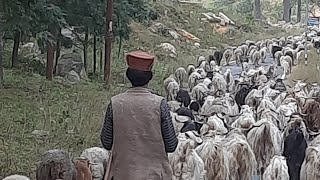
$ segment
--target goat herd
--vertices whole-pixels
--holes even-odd
[[[169,155],[169,159],[173,172],[173,180],[185,179],[192,180],[249,180],[253,179],[274,180],[313,180],[320,179],[320,138],[319,134],[320,122],[320,85],[307,83],[303,80],[297,80],[293,86],[286,84],[288,75],[292,72],[294,66],[299,63],[299,57],[303,55],[305,44],[308,49],[314,47],[318,48],[319,41],[312,39],[305,43],[304,34],[300,36],[291,36],[255,42],[247,41],[238,47],[232,47],[224,50],[224,52],[217,51],[207,58],[200,56],[195,65],[190,65],[186,68],[180,67],[164,81],[164,87],[171,110],[173,122],[178,135],[179,143],[175,152]],[[221,65],[221,61],[226,61],[225,65],[229,65],[233,59],[242,69],[240,77],[234,77],[230,69],[222,70],[226,67]],[[260,66],[270,55],[274,62],[267,66]],[[282,69],[282,73],[277,73],[276,69]]]
[[[304,35],[284,37],[255,42],[247,41],[238,47],[231,47],[221,51],[217,51],[208,57],[199,56],[195,65],[190,65],[186,68],[180,67],[164,81],[164,87],[168,103],[171,109],[172,118],[179,141],[176,151],[168,155],[173,174],[173,180],[251,180],[255,179],[270,180],[315,180],[320,179],[320,138],[319,134],[320,124],[320,85],[307,83],[303,80],[297,80],[294,85],[285,84],[294,66],[298,64],[305,47],[309,49],[313,47],[319,48],[320,42],[315,38],[305,42]],[[104,148],[95,147],[84,150],[81,155],[82,159],[72,162],[66,152],[61,150],[50,150],[43,155],[37,170],[37,180],[69,179],[86,180],[102,180],[108,158],[108,153]],[[241,66],[241,72],[238,78],[227,66],[235,63],[237,67]],[[3,180],[30,180],[26,176],[12,175]],[[272,59],[272,63],[265,67],[265,61]],[[225,61],[225,65],[221,65],[222,60]]]

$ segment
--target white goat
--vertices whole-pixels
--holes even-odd
[[[266,170],[263,175],[263,180],[288,180],[290,179],[288,171],[288,168],[285,157],[281,156],[275,155],[272,159],[270,163],[266,169]]]

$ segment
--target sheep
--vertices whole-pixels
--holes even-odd
[[[281,154],[282,140],[280,132],[276,126],[274,124],[267,120],[259,120],[248,133],[247,137],[248,141],[254,152],[257,162],[257,175],[262,176],[267,166],[270,162],[272,157],[275,155],[279,155]]]
[[[177,95],[177,92],[178,94],[180,87],[179,89],[179,84],[175,81],[173,81],[169,83],[167,87],[167,90],[168,94],[167,99],[168,101],[172,101],[176,99]]]
[[[283,55],[280,59],[280,64],[282,61],[286,61],[289,65],[288,73],[291,73],[292,72],[293,60],[290,56],[286,55],[284,57]]]
[[[89,159],[90,169],[92,173],[93,180],[99,180],[103,179],[106,166],[106,162],[107,162],[109,157],[108,155],[108,151],[102,148],[97,147],[93,147],[91,148],[86,149],[81,153],[80,157],[83,158]]]
[[[268,48],[264,47],[262,48],[261,48],[259,52],[260,52],[261,60],[264,64],[267,54],[267,49]]]
[[[282,156],[275,155],[272,159],[270,163],[266,169],[266,170],[263,175],[263,179],[266,180],[289,180],[290,178],[288,172],[288,166],[287,166],[285,158]]]
[[[194,86],[191,92],[191,97],[196,100],[199,101],[203,100],[206,95],[209,91],[209,88],[204,84],[202,83],[197,84],[195,87]]]
[[[280,65],[280,57],[283,56],[283,52],[281,51],[277,51],[274,56],[274,61],[275,59],[278,65],[279,67]]]
[[[199,80],[201,79],[201,75],[197,72],[192,72],[194,73],[191,73],[188,79],[188,86],[190,91],[197,85]]]
[[[197,64],[199,67],[201,63],[206,61],[206,58],[203,56],[199,56],[197,59]]]
[[[280,63],[281,67],[283,70],[283,78],[286,78],[286,75],[290,74],[290,66],[289,62],[282,58],[280,58]]]
[[[187,76],[187,71],[184,69],[186,68],[180,67],[178,68],[177,68],[175,72],[175,76],[180,87],[183,87],[183,83],[187,78],[188,74]]]
[[[189,77],[191,73],[195,72],[195,68],[196,69],[194,65],[190,64],[191,65],[188,65],[187,69],[188,75]]]
[[[241,50],[239,46],[234,52],[234,57],[236,61],[236,63],[238,66],[241,62],[241,57],[242,57],[244,53],[242,49]]]
[[[228,68],[224,74],[224,79],[225,79],[227,83],[227,87],[226,87],[229,92],[233,90],[234,81],[233,78],[231,70]]]
[[[31,179],[25,176],[19,175],[12,175],[7,177],[6,177],[2,180],[29,180]]]
[[[233,55],[233,51],[230,49],[226,49],[223,54],[223,58],[226,62],[226,65],[230,65],[229,64]]]

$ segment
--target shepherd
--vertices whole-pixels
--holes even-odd
[[[152,69],[155,59],[154,55],[141,51],[134,51],[126,54],[126,59],[128,66],[126,71],[126,75],[133,87],[127,89],[125,92],[112,97],[107,109],[104,123],[101,134],[101,141],[104,148],[110,151],[110,156],[105,175],[105,180],[168,180],[172,179],[172,172],[169,163],[167,153],[174,152],[178,144],[178,140],[175,133],[169,106],[163,97],[156,95],[153,91],[148,88],[148,84],[153,76]]]

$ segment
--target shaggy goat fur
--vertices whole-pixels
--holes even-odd
[[[276,155],[276,156],[273,157],[269,165],[266,169],[266,170],[263,175],[263,180],[288,180],[290,179],[288,171],[288,168],[285,157]]]
[[[205,167],[206,172],[206,179],[210,180],[214,180],[227,179],[229,169],[227,165],[227,157],[225,157],[225,153],[221,144],[221,142],[217,141],[213,138],[209,138],[204,141],[204,143],[197,147],[196,150],[200,157],[203,159]]]
[[[258,166],[257,167],[257,172],[259,176],[262,176],[267,166],[270,162],[272,157],[275,155],[280,155],[281,153],[282,141],[281,134],[277,127],[272,123],[268,120],[261,120],[256,123],[255,124],[253,128],[249,131],[247,136],[248,142],[251,146],[254,152],[257,162]]]
[[[248,143],[245,136],[240,132],[240,130],[235,129],[230,132],[229,133],[226,138],[222,140],[223,146],[225,150],[228,164],[224,165],[229,168],[229,178],[223,178],[221,179],[236,180],[244,180],[251,179],[252,176],[256,173],[255,169],[257,165],[254,153],[252,149]]]
[[[180,67],[178,68],[177,68],[175,72],[175,76],[179,85],[181,86],[179,87],[183,87],[183,82],[187,80],[188,75],[186,69],[184,67]]]
[[[315,146],[313,145],[311,145],[307,148],[306,152],[306,156],[303,163],[301,167],[300,180],[315,180],[320,179],[320,144],[316,144]]]
[[[305,104],[302,109],[302,113],[307,114],[307,115],[305,118],[306,126],[311,130],[316,132],[317,131],[320,129],[320,103],[314,100],[307,100]]]

